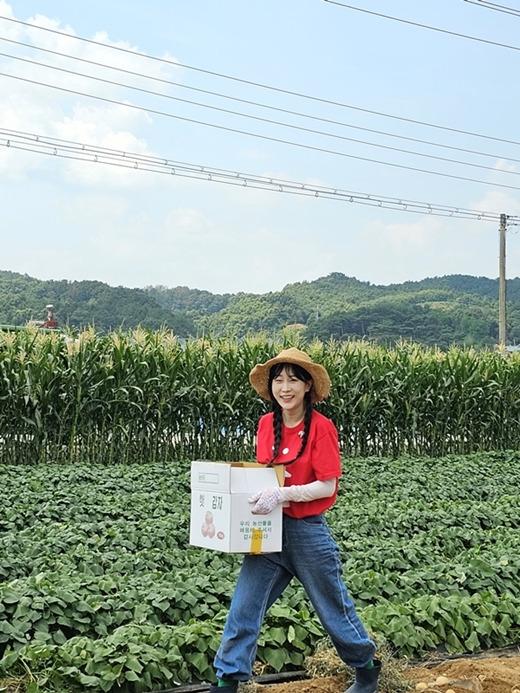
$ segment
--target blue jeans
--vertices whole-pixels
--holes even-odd
[[[363,667],[373,659],[376,649],[359,618],[342,578],[342,568],[339,558],[339,549],[332,537],[324,517],[320,514],[298,520],[284,515],[282,551],[278,553],[245,555],[233,596],[221,643],[214,661],[217,677],[245,681],[250,678],[256,655],[258,638],[266,610],[277,600],[294,577],[300,580],[323,626],[330,637],[341,659],[351,667]]]

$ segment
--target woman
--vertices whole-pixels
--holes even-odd
[[[236,693],[239,682],[250,678],[255,659],[258,639],[265,612],[283,592],[294,576],[299,579],[342,660],[356,669],[356,680],[346,693],[376,693],[381,664],[374,658],[375,648],[359,618],[343,581],[338,547],[332,538],[323,514],[335,502],[341,467],[337,430],[331,421],[313,408],[312,403],[326,399],[330,389],[330,379],[324,367],[313,362],[307,354],[295,348],[289,348],[265,363],[256,365],[249,376],[252,386],[262,397],[272,402],[272,412],[260,418],[257,437],[257,460],[263,464],[285,464],[285,486],[266,489],[250,498],[254,514],[269,514],[279,503],[283,504],[284,517],[282,552],[267,554],[245,555],[232,600],[221,643],[214,662],[218,683],[211,686],[210,693]]]

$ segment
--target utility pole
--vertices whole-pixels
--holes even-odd
[[[499,347],[502,352],[506,347],[506,265],[506,214],[500,214],[500,221],[499,266]]]

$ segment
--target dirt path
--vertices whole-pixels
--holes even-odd
[[[422,693],[447,693],[451,690],[455,693],[466,693],[470,691],[474,693],[520,693],[520,650],[499,656],[483,656],[478,658],[454,659],[406,669],[403,675],[417,684],[427,684]],[[261,687],[262,693],[343,693],[347,687],[343,678],[339,676],[285,683]],[[390,690],[380,688],[380,693],[394,693]],[[438,678],[445,677],[446,681]]]

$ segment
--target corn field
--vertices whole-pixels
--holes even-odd
[[[337,424],[344,456],[398,456],[404,454],[433,457],[482,451],[512,449],[520,447],[520,356],[453,348],[446,352],[404,343],[394,348],[374,347],[364,343],[315,342],[307,346],[255,336],[242,341],[207,338],[181,342],[168,332],[139,330],[99,335],[91,328],[78,336],[32,331],[0,332],[0,462],[29,464],[45,461],[65,462],[126,463],[197,459],[253,459],[256,421],[270,406],[255,394],[248,382],[250,368],[292,345],[304,348],[329,371],[333,385],[328,401],[317,406]]]

